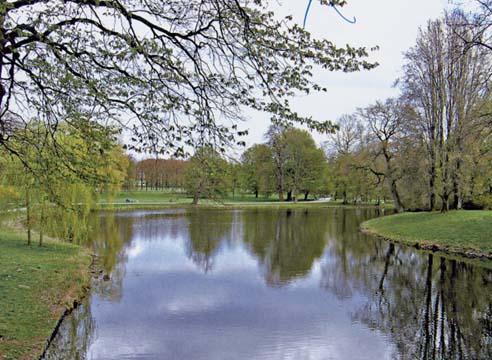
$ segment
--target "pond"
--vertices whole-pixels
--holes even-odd
[[[380,214],[373,209],[311,208],[307,209],[205,210],[172,210],[124,212],[98,215],[97,230],[90,245],[98,255],[106,277],[96,282],[85,302],[64,320],[44,359],[292,359],[492,359],[492,264],[446,258],[391,243],[359,233],[360,222]]]

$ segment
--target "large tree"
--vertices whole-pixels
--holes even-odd
[[[288,193],[288,200],[298,201],[299,193],[304,193],[304,199],[307,200],[309,194],[321,190],[324,183],[326,173],[327,163],[324,152],[318,147],[310,134],[304,130],[293,128],[284,129],[283,138],[285,144],[287,157],[285,165],[286,171],[286,182]]]
[[[274,180],[273,157],[271,148],[265,144],[255,144],[244,152],[241,158],[242,166],[242,172],[243,186],[248,190],[254,192],[256,199],[261,193],[268,195],[275,189],[273,184]]]
[[[110,195],[118,191],[123,183],[129,161],[116,139],[116,134],[113,129],[93,126],[89,128],[87,121],[81,119],[74,121],[76,128],[63,122],[53,138],[47,134],[42,124],[31,123],[29,128],[24,130],[22,136],[15,136],[21,157],[15,156],[4,149],[0,149],[0,188],[8,189],[8,201],[19,208],[21,199],[26,211],[26,227],[28,234],[28,243],[31,243],[31,229],[36,228],[39,232],[41,245],[43,241],[43,232],[47,231],[63,239],[78,240],[87,234],[87,218],[95,201],[101,194]],[[26,163],[29,164],[30,171],[26,171]]]
[[[391,193],[396,212],[402,212],[404,209],[397,184],[398,179],[401,177],[401,169],[398,168],[395,159],[395,154],[397,151],[397,142],[401,132],[405,118],[404,113],[404,107],[402,103],[394,99],[387,99],[384,103],[379,101],[372,105],[359,111],[362,118],[366,121],[372,144],[371,148],[373,155],[370,167],[371,171],[375,174],[379,174],[384,177]],[[382,158],[384,162],[384,169],[379,171],[374,167],[377,163],[378,157]]]
[[[15,130],[34,117],[42,121],[54,133],[60,120],[73,118],[74,113],[102,122],[116,122],[133,132],[132,147],[138,150],[149,150],[182,155],[187,145],[198,146],[208,143],[220,148],[236,143],[243,132],[236,127],[243,106],[270,113],[274,121],[305,124],[322,131],[331,127],[330,122],[319,122],[292,110],[288,99],[295,93],[324,89],[312,80],[313,65],[332,71],[356,71],[376,66],[363,59],[368,55],[364,48],[338,47],[328,40],[313,39],[309,33],[293,22],[291,17],[280,19],[269,9],[270,1],[246,0],[10,0],[0,2],[0,145],[14,153],[18,150],[9,140]],[[342,5],[346,2],[336,0],[329,3]]]
[[[405,54],[404,75],[400,82],[406,99],[412,104],[415,112],[415,132],[426,145],[428,178],[429,208],[433,209],[436,205],[436,193],[441,201],[441,208],[444,212],[449,208],[460,208],[463,196],[462,181],[466,139],[477,125],[477,108],[483,105],[488,95],[487,87],[490,80],[491,68],[490,55],[481,47],[469,48],[464,39],[472,40],[473,33],[462,25],[466,18],[462,12],[456,11],[439,20],[431,21],[421,30],[416,45]]]
[[[329,172],[330,186],[330,190],[335,199],[341,198],[344,204],[348,204],[350,199],[354,202],[361,201],[369,201],[377,199],[379,205],[382,196],[384,195],[384,174],[380,171],[382,159],[374,154],[373,137],[368,136],[368,128],[367,123],[362,122],[359,114],[351,114],[349,115],[342,115],[337,121],[337,131],[329,136],[329,140],[324,143],[324,147],[329,160],[330,174]]]
[[[273,162],[273,171],[275,179],[275,187],[278,195],[279,201],[284,201],[284,193],[287,187],[287,172],[286,165],[288,156],[287,147],[287,143],[285,139],[285,128],[281,126],[271,125],[266,133],[267,143],[271,150]]]
[[[197,205],[200,199],[205,198],[215,200],[222,198],[226,195],[229,188],[229,174],[230,166],[227,162],[216,150],[209,146],[198,148],[195,153],[190,159],[185,172],[185,187],[189,194],[193,196],[193,204]]]

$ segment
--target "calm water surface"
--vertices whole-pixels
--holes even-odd
[[[239,359],[492,359],[492,272],[490,263],[473,263],[450,259],[396,245],[361,234],[358,230],[360,222],[378,215],[375,210],[331,209],[285,210],[186,210],[140,211],[100,215],[91,247],[99,254],[101,264],[111,279],[97,281],[85,303],[65,319],[45,359]]]

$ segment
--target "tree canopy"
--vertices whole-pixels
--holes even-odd
[[[43,232],[49,230],[50,234],[66,239],[77,240],[88,232],[87,217],[97,199],[103,195],[108,196],[120,189],[126,174],[127,158],[121,146],[117,143],[114,132],[111,128],[97,127],[87,127],[87,122],[79,119],[77,128],[63,122],[53,138],[45,131],[44,126],[34,122],[20,134],[18,131],[12,145],[20,156],[16,156],[8,151],[0,149],[0,193],[3,193],[2,205],[17,208],[26,207],[26,227],[28,231],[28,241],[30,242],[32,228],[36,227],[40,234],[40,245],[42,242]],[[88,131],[92,134],[84,133]]]
[[[229,164],[216,150],[211,147],[203,147],[198,149],[190,159],[185,171],[185,186],[189,194],[193,196],[193,204],[197,205],[201,198],[207,198],[215,200],[224,196],[228,189],[229,181]]]
[[[298,114],[290,106],[289,97],[298,92],[307,93],[324,89],[312,79],[313,66],[318,66],[331,71],[354,71],[373,68],[376,64],[366,61],[367,49],[349,46],[339,47],[329,40],[314,39],[289,17],[278,19],[269,8],[270,1],[248,0],[51,0],[11,0],[0,3],[0,145],[7,146],[12,132],[34,118],[43,122],[51,132],[56,131],[58,122],[73,118],[77,114],[101,123],[116,123],[132,132],[131,149],[183,155],[187,146],[213,145],[220,149],[238,142],[237,137],[245,133],[236,127],[244,106],[269,113],[274,122],[305,124],[322,132],[331,129],[331,123]],[[343,5],[345,1],[330,2]]]

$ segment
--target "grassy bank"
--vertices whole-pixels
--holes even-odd
[[[157,202],[162,203],[172,202],[171,203],[192,203],[192,197],[184,192],[174,191],[167,189],[163,190],[144,190],[122,191],[115,196],[111,201],[119,203],[129,200],[138,202],[155,203]],[[274,194],[268,197],[262,196],[257,197],[253,194],[235,192],[236,194],[229,193],[221,198],[221,201],[232,203],[258,203],[279,202],[277,194]],[[312,196],[309,200],[313,200]],[[205,200],[202,199],[201,202]]]
[[[128,199],[131,203],[158,204],[192,204],[192,197],[182,192],[175,192],[163,190],[151,190],[147,191],[143,190],[137,190],[135,191],[122,191],[109,201],[119,204],[126,203]],[[274,196],[268,198],[262,197],[255,198],[254,195],[244,194],[245,195],[238,194],[234,195],[230,194],[221,199],[221,201],[229,203],[255,203],[274,202],[278,202],[278,198]],[[206,203],[209,201],[203,199],[199,202]]]
[[[44,247],[35,246],[27,247],[25,236],[13,230],[0,229],[0,359],[37,359],[41,354],[58,321],[67,309],[73,306],[74,302],[82,297],[89,283],[89,274],[90,256],[83,248],[73,245],[51,241],[47,241]]]
[[[454,211],[444,214],[435,212],[431,213],[406,213],[373,219],[362,224],[362,230],[392,240],[425,249],[436,250],[472,257],[486,257],[492,259],[492,211]]]
[[[97,209],[127,210],[128,209],[145,209],[185,207],[192,207],[192,198],[182,193],[175,193],[163,191],[131,191],[129,192],[122,192],[108,201],[102,201],[98,204]],[[285,202],[287,201],[280,202],[277,197],[273,196],[268,198],[263,197],[255,198],[254,195],[242,194],[244,195],[229,196],[215,201],[204,199],[200,200],[198,207],[203,208],[229,208],[238,209],[255,207],[280,208],[330,207],[354,207],[375,206],[375,203],[367,204],[344,205],[341,201],[336,201],[322,202],[310,200],[311,201]],[[392,203],[387,203],[385,207],[388,209],[392,208]]]
[[[108,210],[112,211],[133,210],[144,210],[167,209],[177,208],[192,209],[198,208],[201,209],[251,209],[255,208],[268,209],[287,209],[322,208],[375,208],[375,205],[371,204],[344,205],[337,202],[315,202],[311,201],[305,202],[257,202],[216,202],[204,200],[197,205],[192,205],[191,202],[185,203],[146,203],[144,202],[124,204],[126,203],[116,203],[98,204],[95,210]],[[392,206],[387,205],[386,210],[392,209]]]

